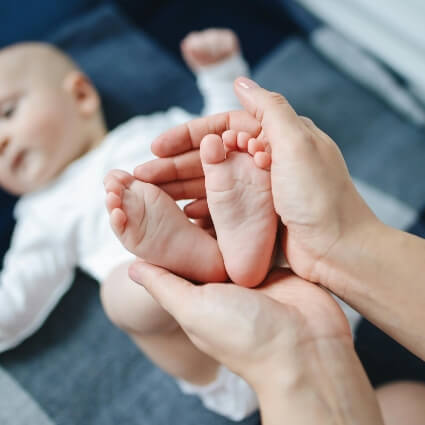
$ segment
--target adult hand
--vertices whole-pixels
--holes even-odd
[[[211,133],[220,134],[229,129],[247,132],[253,137],[270,146],[272,158],[271,169],[272,189],[275,208],[287,230],[282,244],[290,267],[300,276],[308,280],[332,287],[330,276],[343,255],[353,255],[352,248],[342,248],[346,245],[360,249],[377,226],[378,221],[357,192],[351,179],[341,154],[335,143],[309,120],[298,116],[282,95],[266,91],[244,77],[235,81],[235,92],[247,112],[236,111],[198,119],[168,131],[155,140],[152,146],[153,152],[162,158],[141,166],[135,170],[135,177],[160,185],[176,199],[198,199],[206,196],[198,148],[204,136]],[[204,202],[196,208],[198,215],[192,214],[195,219],[208,213]],[[345,290],[338,290],[340,296]]]
[[[283,241],[286,258],[296,274],[310,281],[319,282],[336,294],[373,323],[420,357],[425,358],[424,322],[425,282],[423,271],[424,265],[425,241],[412,235],[387,227],[374,216],[354,187],[343,159],[335,143],[309,120],[299,117],[280,94],[268,92],[244,77],[235,81],[235,90],[246,111],[225,113],[198,119],[168,131],[154,141],[152,151],[162,158],[137,168],[134,174],[143,180],[162,185],[173,197],[190,199],[206,197],[198,148],[204,136],[211,133],[221,135],[225,130],[245,131],[270,147],[272,157],[271,170],[272,186],[275,208],[287,230]],[[205,209],[197,209],[201,216],[206,214],[205,202],[201,202]]]
[[[129,275],[133,280],[143,285],[150,294],[178,321],[195,345],[246,379],[255,388],[264,379],[270,379],[275,370],[283,369],[288,376],[298,371],[296,366],[300,359],[300,348],[312,354],[318,341],[332,339],[352,347],[352,338],[347,320],[336,302],[325,290],[296,276],[288,270],[282,269],[273,271],[264,284],[255,290],[240,287],[236,285],[215,283],[197,286],[161,268],[139,261],[130,266]]]
[[[271,173],[273,197],[276,209],[287,229],[285,250],[289,263],[297,274],[311,281],[319,282],[347,301],[350,305],[391,336],[420,357],[425,359],[424,320],[425,287],[424,268],[425,240],[389,227],[380,222],[367,206],[356,190],[350,177],[344,161],[336,144],[309,120],[298,116],[281,95],[268,92],[249,80],[239,79],[236,83],[236,92],[244,107],[261,125],[263,133],[258,136],[270,144],[272,157]]]
[[[259,399],[263,425],[281,424],[283,420],[289,423],[323,424],[334,423],[356,423],[382,425],[379,408],[373,391],[354,351],[349,325],[342,311],[327,291],[282,269],[273,271],[263,285],[255,289],[249,289],[234,285],[217,283],[197,286],[161,268],[139,261],[130,266],[129,274],[132,279],[143,285],[152,296],[174,317],[196,346],[244,378],[256,391]]]

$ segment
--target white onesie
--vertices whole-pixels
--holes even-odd
[[[110,132],[100,146],[68,166],[64,172],[48,186],[36,192],[23,196],[16,205],[15,212],[17,223],[0,277],[0,352],[13,348],[39,328],[73,282],[75,267],[79,267],[101,283],[115,267],[134,258],[120,243],[111,230],[105,204],[103,180],[109,170],[117,168],[132,172],[135,166],[155,158],[150,150],[152,140],[167,129],[190,120],[195,117],[180,108],[174,107],[167,111],[134,118]],[[205,68],[197,74],[198,86],[204,98],[204,115],[240,108],[232,86],[234,79],[241,75],[247,75],[248,68],[241,56],[236,55],[222,63]],[[257,403],[252,404],[253,392],[241,379],[224,368],[220,373],[216,383],[200,390],[185,383],[185,391],[198,393],[206,406],[226,416],[241,418],[256,409]],[[231,406],[239,406],[236,412],[217,401],[227,399]],[[249,400],[249,408],[244,407],[243,399]],[[242,400],[237,403],[231,399],[236,396]],[[240,387],[246,388],[245,395],[241,394]],[[233,382],[234,392],[229,382]]]

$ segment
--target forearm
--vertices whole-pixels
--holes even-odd
[[[307,348],[303,346],[303,352],[298,357],[298,365],[291,369],[292,376],[288,378],[287,373],[276,370],[266,377],[266,383],[260,383],[257,388],[263,425],[280,425],[284,423],[314,425],[327,424],[344,424],[383,425],[382,419],[375,395],[351,343],[341,344],[341,341],[323,340]]]
[[[425,341],[424,334],[425,312],[425,240],[379,223],[364,234],[366,238],[359,244],[355,243],[355,237],[341,249],[330,269],[335,270],[329,277],[325,285],[333,291],[373,323],[421,358],[425,360]]]
[[[38,222],[31,214],[28,220],[20,220],[16,226],[11,246],[6,257],[3,269],[0,274],[0,351],[5,351],[17,345],[37,330],[42,324],[63,295],[71,285],[74,273],[74,250],[68,247],[55,244],[54,238],[50,238],[47,230],[42,226],[37,226]]]
[[[23,273],[14,275],[15,279],[10,279],[11,273],[7,275],[0,275],[0,352],[8,350],[18,345],[24,340],[34,333],[39,328],[56,305],[64,293],[69,287],[71,283],[71,276],[66,280],[62,280],[58,277],[57,281],[49,281],[48,277],[44,280],[29,276],[27,278],[23,277]],[[28,276],[32,269],[29,267]]]

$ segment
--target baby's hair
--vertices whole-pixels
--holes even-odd
[[[55,78],[55,76],[61,79],[68,73],[73,70],[79,70],[78,66],[69,56],[53,45],[51,44],[39,42],[22,42],[7,46],[0,50],[0,60],[2,57],[9,58],[15,56],[15,59],[19,67],[30,66],[32,72],[42,71],[44,76],[49,69],[49,78]],[[18,68],[16,72],[20,72]]]

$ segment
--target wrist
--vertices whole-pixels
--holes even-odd
[[[424,284],[425,280],[420,271],[424,270],[425,240],[416,236],[388,226],[377,220],[368,227],[359,230],[359,235],[352,235],[336,248],[337,253],[327,265],[328,272],[323,274],[324,278],[320,283],[342,299],[372,323],[419,357],[425,359],[425,344],[423,336],[423,306],[425,301]]]
[[[318,282],[345,301],[351,292],[356,290],[357,285],[368,285],[364,280],[365,274],[373,261],[379,258],[382,248],[385,244],[384,240],[387,239],[387,233],[392,230],[373,215],[370,218],[360,223],[356,226],[349,226],[349,228],[321,261],[317,268]]]
[[[220,80],[225,80],[235,76],[248,75],[249,73],[249,69],[247,64],[240,51],[236,51],[228,55],[215,62],[213,62],[207,65],[200,66],[195,72],[198,78],[198,79],[213,78]]]
[[[258,395],[262,417],[264,425],[275,425],[285,422],[296,424],[345,424],[358,423],[375,425],[382,424],[379,410],[374,392],[354,351],[351,339],[327,338],[303,345],[298,351],[296,363],[277,365],[253,385]]]

